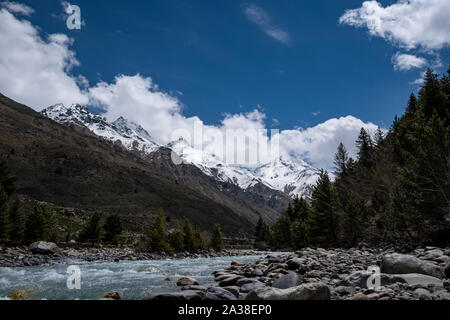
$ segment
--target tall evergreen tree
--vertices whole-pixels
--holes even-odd
[[[322,171],[312,194],[312,209],[310,221],[310,233],[312,242],[321,246],[332,246],[336,244],[337,238],[337,220],[340,210],[340,204],[335,190],[330,180],[327,172]]]
[[[165,213],[163,209],[161,209],[160,212],[152,226],[149,237],[149,244],[150,250],[157,252],[169,252],[173,250],[168,243],[166,221],[166,217]]]
[[[189,252],[193,252],[195,249],[195,234],[194,229],[192,225],[189,220],[186,219],[183,228],[184,236],[185,250]]]
[[[210,246],[216,251],[220,251],[223,250],[224,246],[223,235],[219,224],[216,224],[212,235],[211,242]]]
[[[123,222],[121,217],[117,214],[112,214],[108,216],[104,225],[104,229],[105,233],[104,238],[105,242],[110,243],[116,245],[118,244],[121,233],[122,235],[123,229]]]
[[[175,250],[173,251],[179,252],[183,251],[185,249],[184,236],[183,230],[178,221],[177,221],[176,225],[173,231],[170,235],[169,238],[169,242],[170,246]]]
[[[358,160],[361,165],[367,168],[371,166],[372,162],[371,157],[372,143],[373,145],[372,140],[368,132],[363,128],[362,128],[360,132],[359,136],[356,142],[356,144],[358,151]]]
[[[9,242],[9,237],[11,225],[10,223],[8,211],[8,196],[2,184],[0,184],[0,244],[5,244]]]
[[[336,152],[334,160],[335,172],[338,175],[345,175],[347,170],[347,164],[349,159],[347,150],[346,149],[343,143],[340,143]]]
[[[101,217],[99,213],[95,212],[90,218],[89,220],[80,234],[79,239],[80,241],[88,243],[95,244],[99,243],[101,240],[103,228],[101,221]]]

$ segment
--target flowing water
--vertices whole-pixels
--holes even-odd
[[[24,290],[30,293],[30,299],[65,300],[80,299],[101,299],[106,292],[113,290],[118,291],[124,299],[141,299],[150,293],[167,292],[172,292],[180,290],[176,285],[177,278],[187,275],[198,280],[201,285],[214,284],[214,279],[211,273],[218,270],[222,270],[230,266],[231,260],[238,260],[244,263],[250,263],[258,260],[261,255],[244,255],[236,257],[196,258],[141,261],[131,261],[100,263],[78,263],[81,273],[81,288],[69,290],[67,284],[69,275],[67,265],[39,267],[9,268],[0,268],[0,299],[4,299],[11,291],[19,289]]]

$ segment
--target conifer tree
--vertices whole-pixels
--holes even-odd
[[[105,242],[116,245],[118,244],[121,233],[122,235],[123,227],[123,222],[121,218],[118,214],[112,214],[108,216],[104,225],[104,229],[105,233],[104,238]]]
[[[80,234],[79,239],[80,241],[93,244],[99,243],[101,239],[103,228],[101,222],[101,218],[100,214],[97,212],[91,216],[89,220]]]
[[[370,167],[372,163],[371,159],[371,155],[372,141],[370,136],[368,132],[363,128],[362,128],[360,132],[359,136],[356,142],[356,144],[358,151],[358,160],[361,165],[366,168]]]
[[[349,159],[347,150],[343,144],[344,143],[340,143],[336,152],[334,160],[335,171],[337,175],[345,175],[347,170],[347,164]]]
[[[206,247],[205,241],[200,231],[201,230],[196,229],[194,232],[194,245],[195,251],[200,251],[205,249]]]
[[[149,244],[150,250],[157,252],[168,252],[173,251],[167,241],[167,236],[166,217],[163,209],[161,209],[160,212],[152,226],[149,237]]]
[[[178,221],[177,221],[174,229],[172,233],[170,234],[169,239],[169,243],[173,250],[177,252],[181,252],[185,249],[184,236],[183,230]]]
[[[340,210],[340,204],[335,190],[330,180],[327,172],[322,171],[312,194],[312,208],[310,220],[310,227],[311,241],[315,244],[322,246],[331,246],[336,244],[337,236],[337,220]]]
[[[183,227],[184,237],[185,250],[189,252],[193,252],[195,249],[195,233],[192,225],[189,220],[186,219]]]
[[[9,242],[9,238],[10,230],[11,226],[8,213],[8,208],[7,204],[8,200],[8,196],[5,190],[4,189],[2,184],[0,184],[0,244],[5,244]]]
[[[220,251],[223,250],[224,246],[223,235],[219,224],[216,224],[212,235],[211,242],[210,246],[216,251]]]

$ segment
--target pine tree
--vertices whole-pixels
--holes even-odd
[[[80,234],[79,239],[80,241],[93,244],[99,243],[101,239],[103,228],[101,222],[101,218],[100,214],[96,211],[90,218],[85,227]]]
[[[368,132],[363,128],[362,128],[360,132],[360,134],[356,142],[356,144],[358,151],[358,160],[361,165],[366,168],[369,168],[372,164],[371,156],[372,146],[372,141],[370,136]]]
[[[185,250],[184,235],[183,230],[178,221],[177,222],[175,228],[171,234],[169,236],[169,243],[173,250],[177,252],[181,252]]]
[[[152,226],[149,237],[149,244],[150,250],[157,252],[168,252],[173,251],[167,241],[167,236],[166,217],[163,209],[161,209],[160,212]]]
[[[212,235],[211,242],[210,246],[216,251],[222,251],[224,247],[223,235],[219,224],[216,224]]]
[[[375,146],[379,149],[381,148],[385,137],[383,132],[380,127],[378,127],[375,133],[374,142],[375,140]]]
[[[340,206],[337,194],[330,180],[327,172],[322,171],[312,194],[312,208],[310,220],[310,229],[311,241],[315,244],[322,246],[331,246],[336,244],[337,236],[337,220],[340,210]]]
[[[287,214],[283,214],[273,226],[272,229],[272,244],[275,246],[279,247],[286,248],[290,247],[292,243],[291,222],[291,221]]]
[[[7,197],[8,197],[12,196],[15,192],[16,188],[16,182],[17,178],[11,174],[7,167],[5,162],[0,162],[0,184],[3,188],[4,192],[6,192]]]
[[[194,233],[194,245],[195,251],[201,251],[205,249],[206,248],[206,244],[204,239],[200,231],[201,230],[195,230]]]
[[[23,243],[25,234],[26,220],[25,216],[23,212],[20,207],[20,202],[16,197],[10,209],[9,215],[9,219],[11,224],[10,235],[10,239],[11,243],[18,245]]]
[[[266,223],[262,217],[260,217],[255,228],[254,239],[255,237],[255,243],[266,242],[270,242],[271,235],[270,232],[270,228]]]
[[[349,159],[347,150],[343,144],[344,143],[340,143],[338,147],[337,152],[335,155],[334,161],[335,169],[335,173],[338,175],[345,175],[347,170],[347,164]]]
[[[33,210],[29,215],[27,219],[25,233],[25,239],[27,243],[30,243],[38,241],[47,241],[47,233],[48,223],[47,223],[44,209],[42,206],[36,205]]]
[[[195,235],[194,230],[190,221],[186,219],[183,228],[184,236],[185,250],[189,252],[193,252],[195,249]]]
[[[123,222],[121,218],[118,214],[113,214],[108,216],[104,225],[105,236],[104,237],[105,242],[110,243],[116,245],[118,244],[121,233],[122,235],[123,227]]]

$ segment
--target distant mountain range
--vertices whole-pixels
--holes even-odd
[[[93,114],[85,107],[78,105],[67,107],[58,103],[40,112],[45,116],[61,124],[72,124],[84,126],[98,136],[113,142],[119,141],[129,150],[138,152],[145,156],[157,151],[161,148],[166,148],[172,150],[186,163],[193,164],[205,174],[221,182],[233,184],[245,190],[258,184],[263,184],[268,188],[282,192],[291,197],[297,196],[308,198],[319,175],[319,170],[311,166],[301,159],[294,161],[279,157],[268,163],[256,168],[247,168],[240,166],[233,166],[225,163],[212,154],[205,151],[195,149],[183,138],[163,146],[154,141],[148,131],[141,126],[122,117],[110,123],[102,116]]]

